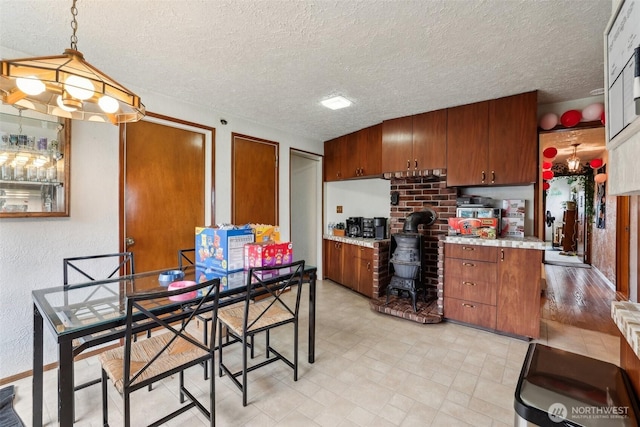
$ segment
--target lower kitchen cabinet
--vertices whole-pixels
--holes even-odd
[[[328,240],[324,240],[325,260],[325,277],[333,281],[371,298],[373,294],[373,249],[361,246]]]
[[[444,293],[444,314],[446,318],[510,334],[535,338],[539,338],[540,306],[540,275],[542,259],[542,251],[529,249],[493,247],[446,243],[445,248]]]

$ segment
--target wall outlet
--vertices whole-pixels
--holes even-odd
[[[343,211],[343,206],[337,206],[336,211],[338,213],[342,213]]]

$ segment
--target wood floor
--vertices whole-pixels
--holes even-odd
[[[547,288],[541,302],[542,306],[542,318],[555,321],[585,329],[617,335],[618,329],[610,317],[611,301],[619,299],[616,294],[595,270],[590,268],[571,267],[545,264],[545,269]]]

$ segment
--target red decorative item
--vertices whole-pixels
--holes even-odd
[[[552,167],[552,162],[543,161],[542,166],[542,170],[550,170]]]
[[[603,160],[601,159],[594,159],[590,161],[590,167],[593,169],[597,169],[603,166]]]
[[[543,185],[543,190],[548,190],[550,188],[550,184],[548,182],[544,182]]]
[[[570,110],[561,115],[561,120],[560,120],[562,125],[566,127],[573,127],[577,125],[580,121],[582,117],[582,113],[580,111],[576,110]]]
[[[606,123],[606,119],[604,110],[601,114],[600,119],[602,124],[605,125]]]
[[[551,180],[554,176],[554,172],[550,170],[545,170],[544,172],[543,170],[542,176],[544,180]]]
[[[547,147],[543,152],[543,154],[544,158],[548,159],[552,159],[556,157],[557,153],[557,149],[554,147]]]

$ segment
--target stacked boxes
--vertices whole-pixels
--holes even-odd
[[[280,231],[279,227],[271,225],[259,224],[251,224],[251,228],[253,229],[255,236],[255,242],[264,242],[269,241],[280,242]]]
[[[227,273],[243,270],[244,266],[244,244],[254,242],[254,233],[251,228],[233,229],[223,229],[203,227],[196,227],[195,232],[196,266],[199,267],[217,270]]]
[[[478,237],[488,239],[497,239],[498,218],[462,218],[456,217],[448,219],[449,229],[449,235],[455,236],[474,237]]]
[[[292,242],[286,242],[279,243],[273,242],[255,242],[257,243],[245,244],[244,249],[244,268],[247,269],[254,267],[273,266],[292,263],[293,257]]]
[[[525,200],[521,199],[510,199],[508,200],[503,200],[502,205],[502,216],[501,237],[512,237],[523,238],[525,234],[524,227],[526,210],[525,209]]]

